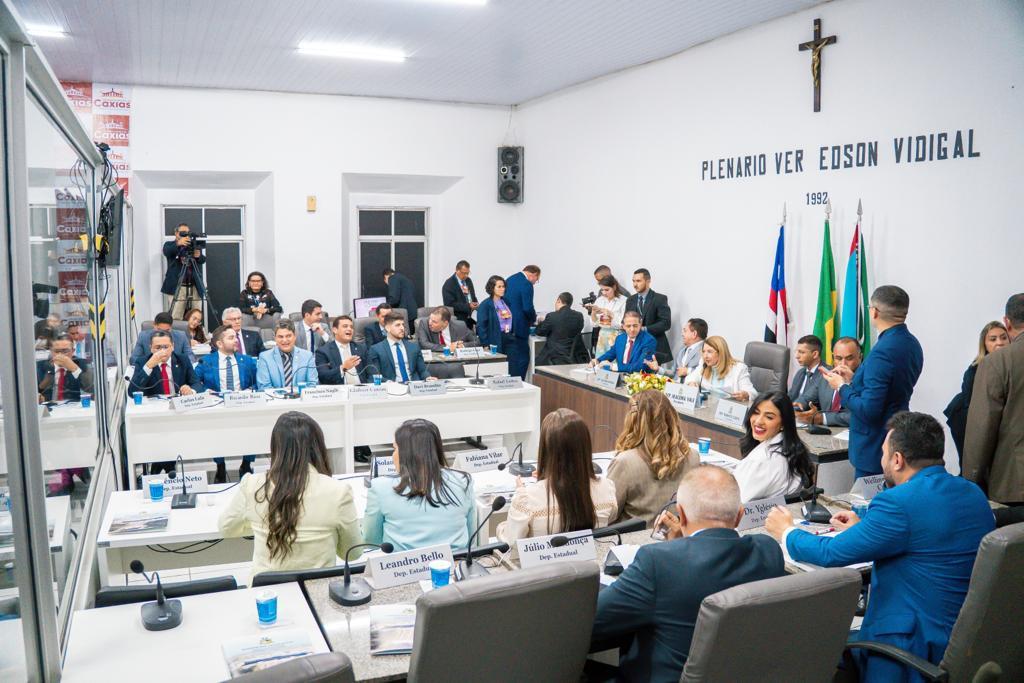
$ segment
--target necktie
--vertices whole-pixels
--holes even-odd
[[[172,394],[171,383],[168,371],[167,363],[161,363],[162,394],[167,395]]]
[[[239,348],[239,353],[245,355],[246,353],[244,345],[244,338],[240,330],[237,337]]]
[[[75,347],[75,356],[83,358],[85,357],[85,353],[84,346],[83,342],[78,342]]]
[[[56,401],[60,401],[64,399],[65,385],[65,376],[66,370],[63,368],[58,368],[58,379],[56,384],[55,399]]]
[[[639,295],[638,300],[638,305],[639,311],[643,316],[644,306],[644,302],[645,298],[643,295]]]
[[[293,384],[294,377],[292,361],[292,355],[288,354],[282,353],[282,359],[284,374],[284,387],[291,387]]]
[[[841,397],[838,389],[834,394],[830,408],[830,412],[839,412],[841,405]]]
[[[442,331],[438,333],[439,335],[439,341],[440,345],[445,346],[446,344],[444,336],[443,331]]]
[[[232,359],[226,356],[225,360],[226,364],[225,375],[225,389],[232,392],[235,388],[235,383]]]
[[[315,345],[315,339],[314,332],[312,328],[310,328],[309,333],[309,351],[314,351]]]
[[[409,375],[407,369],[404,355],[401,344],[395,341],[394,345],[396,350],[397,360],[403,383],[409,381]]]
[[[632,346],[634,340],[628,338],[626,345],[623,362],[628,364],[631,353]]]

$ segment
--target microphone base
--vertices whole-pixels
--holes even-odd
[[[356,606],[368,603],[371,600],[373,591],[365,580],[359,577],[355,577],[347,584],[342,580],[334,581],[329,584],[329,594],[331,599],[338,604],[345,606]]]
[[[160,631],[172,629],[180,625],[182,621],[182,606],[180,600],[165,600],[163,606],[155,602],[146,603],[141,606],[141,616],[144,629],[151,631]]]
[[[456,567],[456,580],[463,581],[483,576],[489,575],[489,570],[478,563],[474,563],[470,564],[465,561],[459,561]]]
[[[484,385],[486,380],[481,378],[472,378],[470,379],[469,380],[469,384],[474,385]]]
[[[171,509],[189,509],[196,508],[197,494],[193,493],[189,493],[187,494],[175,494],[172,498],[171,505]]]
[[[808,502],[803,505],[802,510],[803,515],[806,520],[813,523],[826,524],[830,522],[832,515],[830,511],[823,506],[815,502]]]
[[[535,468],[532,464],[526,463],[521,464],[517,463],[514,463],[509,466],[510,473],[516,476],[524,477],[528,477],[533,475]]]

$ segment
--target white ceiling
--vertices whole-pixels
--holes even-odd
[[[425,0],[11,0],[27,24],[57,25],[70,33],[68,37],[36,39],[59,78],[121,84],[242,89],[394,97],[489,104],[517,104],[590,79],[673,54],[717,37],[819,4],[822,0],[491,0],[483,7],[442,4]],[[382,63],[300,55],[294,50],[300,41],[350,42],[404,50],[409,57],[405,63]]]

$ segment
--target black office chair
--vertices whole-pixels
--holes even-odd
[[[156,600],[156,587],[147,585],[126,587],[118,586],[101,587],[96,593],[94,607],[98,608],[151,601]],[[234,590],[239,588],[233,576],[227,576],[176,583],[162,584],[166,598],[175,598]]]

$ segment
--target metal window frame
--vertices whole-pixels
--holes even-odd
[[[357,251],[355,260],[356,274],[355,283],[361,294],[362,273],[361,268],[361,244],[366,243],[388,243],[390,247],[390,267],[395,268],[395,243],[423,243],[424,305],[428,299],[428,284],[431,280],[430,265],[430,224],[431,212],[430,207],[418,206],[394,206],[356,205],[356,214]],[[391,215],[391,233],[387,235],[364,235],[359,234],[358,220],[360,211],[388,211]],[[399,211],[419,211],[424,213],[424,235],[395,235],[395,214]]]

